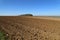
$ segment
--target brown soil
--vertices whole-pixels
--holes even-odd
[[[37,17],[29,17],[28,15],[26,18],[25,16],[16,16],[16,17],[0,17],[0,29],[3,30],[6,33],[6,36],[8,36],[9,40],[60,40],[60,21],[57,20],[51,20],[49,18],[47,19],[44,18],[43,17],[41,18],[41,17],[39,18],[39,17],[37,18]],[[49,20],[48,19],[49,19]]]

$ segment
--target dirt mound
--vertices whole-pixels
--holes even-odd
[[[0,26],[1,30],[5,31],[6,35],[8,35],[9,39],[10,40],[60,40],[60,30],[59,32],[60,28],[60,21],[57,21],[44,19],[37,18],[39,19],[35,18],[29,18],[29,16],[27,17],[19,16],[15,16],[17,17],[0,17]]]

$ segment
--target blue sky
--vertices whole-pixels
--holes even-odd
[[[0,15],[19,15],[28,13],[39,16],[60,16],[60,0],[0,0]]]

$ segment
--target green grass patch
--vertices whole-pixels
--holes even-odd
[[[5,37],[5,36],[4,32],[0,31],[0,40],[6,40]]]

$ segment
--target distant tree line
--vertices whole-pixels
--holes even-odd
[[[19,15],[22,16],[34,16],[31,14],[22,14],[24,15]]]

